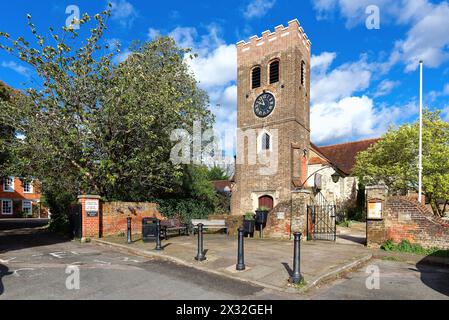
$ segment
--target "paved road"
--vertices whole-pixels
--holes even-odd
[[[449,268],[425,264],[411,264],[404,262],[381,260],[373,260],[366,266],[357,271],[350,274],[341,279],[314,291],[310,297],[311,299],[362,300],[429,300],[440,299],[449,300]],[[378,272],[379,275],[378,282],[372,277]]]
[[[177,299],[217,300],[270,299],[449,299],[449,268],[384,260],[375,260],[369,263],[375,272],[378,267],[380,289],[367,290],[366,280],[372,273],[368,274],[365,267],[325,286],[313,290],[304,295],[279,293],[237,281],[171,263],[139,257],[124,254],[91,244],[84,244],[41,232],[35,229],[24,229],[0,230],[0,300],[7,299]],[[68,290],[66,286],[67,277],[73,274],[66,274],[67,266],[77,266],[80,271],[80,290]]]
[[[0,231],[0,299],[143,299],[196,299],[200,300],[213,299],[217,300],[228,299],[284,299],[297,297],[269,291],[263,288],[209,274],[193,269],[171,263],[126,255],[91,244],[84,244],[28,229],[18,229],[9,231]],[[66,279],[74,273],[65,274],[67,266],[77,266],[80,271],[80,290],[70,290],[66,289]]]

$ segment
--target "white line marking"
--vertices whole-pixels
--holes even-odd
[[[55,252],[53,253],[48,253],[52,256],[59,259],[63,259],[65,257],[61,256],[67,254],[64,252]]]
[[[33,271],[36,269],[30,268],[22,268],[20,269],[14,270],[13,272],[13,276],[20,277],[19,271]]]
[[[0,259],[0,263],[8,264],[9,262],[17,258],[15,257],[11,258],[6,260]]]

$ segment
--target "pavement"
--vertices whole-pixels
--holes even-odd
[[[246,269],[242,271],[236,271],[237,249],[237,238],[220,234],[204,234],[204,247],[207,260],[199,262],[194,259],[197,252],[197,236],[176,236],[162,242],[164,251],[154,251],[155,244],[142,242],[139,235],[134,235],[132,244],[126,244],[126,237],[115,236],[92,240],[97,243],[142,256],[163,258],[176,263],[211,273],[239,280],[256,285],[275,290],[292,293],[303,292],[319,284],[338,277],[342,273],[359,267],[372,258],[372,253],[363,246],[342,244],[324,241],[308,242],[301,242],[301,272],[306,282],[299,286],[293,286],[289,284],[288,280],[292,272],[293,258],[293,241],[251,238],[245,238],[244,243]]]

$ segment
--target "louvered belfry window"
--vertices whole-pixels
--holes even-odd
[[[265,133],[264,133],[262,137],[262,150],[270,150],[271,138],[269,134]]]
[[[270,71],[269,83],[271,84],[279,82],[279,65],[280,65],[278,60],[271,62],[269,69]]]
[[[252,71],[252,89],[253,89],[257,88],[261,86],[261,68],[259,67],[254,67]]]
[[[305,67],[305,63],[303,60],[301,63],[301,85],[304,86],[305,84],[305,75],[306,77],[305,72],[306,72]]]

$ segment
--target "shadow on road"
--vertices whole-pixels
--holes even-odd
[[[51,245],[58,243],[67,242],[72,240],[68,237],[54,234],[47,231],[39,229],[40,226],[45,225],[43,220],[39,222],[33,221],[12,221],[0,220],[0,254],[12,251],[34,247]]]
[[[449,269],[447,265],[441,264],[441,266],[435,265],[436,260],[442,259],[443,254],[448,252],[438,251],[436,253],[425,257],[416,264],[416,267],[420,273],[421,281],[426,285],[434,290],[439,292],[449,297]],[[429,263],[432,259],[432,264]]]
[[[13,274],[13,272],[10,272],[8,267],[2,264],[0,264],[0,297],[4,292],[3,277]]]

